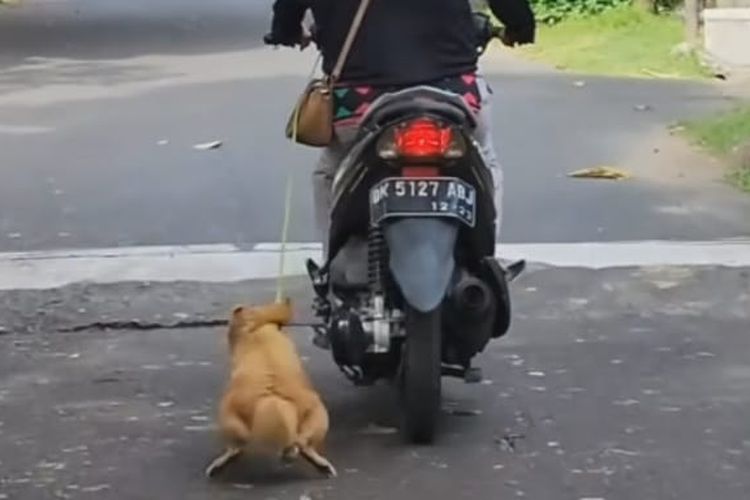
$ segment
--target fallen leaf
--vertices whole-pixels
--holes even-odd
[[[93,493],[100,492],[111,488],[109,484],[99,484],[101,485],[90,486],[81,488],[81,491],[88,493]]]
[[[627,407],[640,404],[641,403],[637,400],[633,399],[628,399],[624,400],[619,400],[613,401],[613,404],[619,406],[623,406]]]
[[[193,146],[194,149],[204,151],[212,150],[220,148],[224,142],[217,140],[209,142],[197,144]]]
[[[253,489],[255,487],[254,486],[250,484],[246,484],[235,483],[231,485],[233,486],[232,487],[236,489],[247,490]]]
[[[679,78],[679,75],[672,73],[662,73],[645,68],[641,70],[644,74],[654,78],[667,79],[675,79]]]
[[[482,415],[482,411],[478,409],[472,409],[450,408],[445,408],[444,410],[447,414],[455,416],[470,417]]]
[[[366,428],[361,431],[361,434],[372,435],[387,435],[396,434],[398,431],[398,429],[394,427],[387,427],[381,426],[374,424],[369,424]]]
[[[619,180],[632,178],[629,173],[615,167],[603,166],[596,167],[588,168],[575,171],[568,174],[569,177],[583,179],[596,179]]]
[[[678,124],[671,126],[669,129],[670,131],[677,132],[683,131],[687,128],[683,125]]]

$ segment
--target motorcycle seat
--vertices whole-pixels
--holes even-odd
[[[476,128],[476,119],[473,112],[459,95],[451,92],[428,86],[418,86],[383,95],[374,102],[370,109],[364,116],[362,122],[362,128],[369,129],[384,127],[395,121],[413,115],[426,113],[459,125],[464,125],[472,128]]]

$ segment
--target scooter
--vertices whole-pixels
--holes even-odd
[[[380,97],[363,118],[356,141],[333,179],[330,235],[324,265],[308,260],[307,267],[315,293],[314,311],[322,324],[316,328],[314,344],[332,352],[334,361],[344,374],[357,385],[370,385],[381,379],[393,381],[398,388],[402,418],[402,434],[408,442],[427,444],[435,440],[441,406],[442,376],[459,377],[472,384],[482,380],[481,370],[471,362],[493,340],[507,335],[511,320],[511,305],[508,284],[525,269],[523,260],[505,267],[495,257],[495,210],[493,181],[472,134],[477,124],[473,112],[458,95],[428,86],[418,86]],[[504,35],[484,14],[476,14],[477,52],[482,54],[491,40]]]

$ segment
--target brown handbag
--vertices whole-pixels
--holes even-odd
[[[300,97],[287,123],[286,132],[287,138],[297,143],[314,147],[325,147],[331,144],[333,137],[334,105],[333,100],[333,89],[341,74],[371,0],[360,0],[360,4],[353,21],[333,71],[329,77],[313,79],[307,86]]]

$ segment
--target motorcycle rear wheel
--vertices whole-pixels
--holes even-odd
[[[405,324],[406,338],[403,348],[400,392],[402,419],[401,432],[407,442],[415,444],[432,444],[436,436],[441,407],[442,363],[442,309],[439,305],[435,310],[425,313],[418,311],[411,307],[407,307]]]

